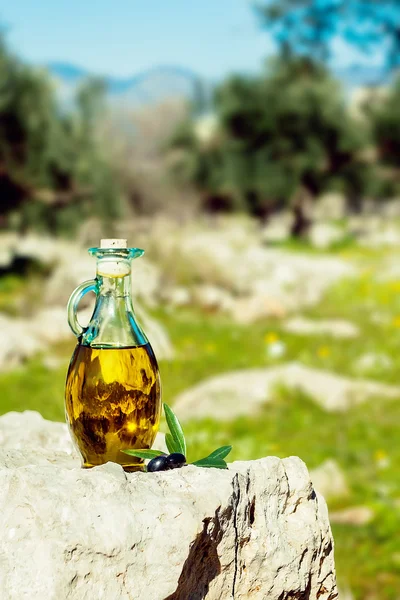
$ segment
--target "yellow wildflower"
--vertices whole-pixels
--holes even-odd
[[[375,451],[374,456],[375,461],[378,462],[379,462],[386,459],[387,457],[387,453],[382,449],[378,449],[380,450]]]
[[[322,346],[318,348],[317,353],[320,358],[326,358],[330,355],[330,351],[329,347],[325,346]]]
[[[395,292],[400,292],[400,281],[395,281],[390,283],[390,289]]]
[[[378,449],[374,454],[374,456],[375,462],[378,468],[383,469],[387,468],[390,464],[390,460],[387,454],[383,449]]]
[[[278,337],[276,333],[274,332],[270,332],[265,335],[264,339],[267,344],[272,344],[277,342],[278,341]]]

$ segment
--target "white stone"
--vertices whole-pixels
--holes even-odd
[[[71,257],[71,253],[75,255],[83,250],[78,246],[70,242],[62,240],[58,238],[41,236],[34,234],[30,234],[25,236],[20,237],[14,248],[15,256],[23,256],[35,260],[44,265],[51,266],[55,265]]]
[[[310,472],[310,475],[315,489],[327,499],[346,496],[349,494],[349,491],[345,475],[336,461],[332,459],[328,459],[318,467]]]
[[[297,363],[289,363],[272,367],[241,370],[226,373],[209,378],[182,393],[175,399],[174,408],[182,420],[210,417],[221,420],[229,420],[244,415],[255,415],[263,405],[274,400],[278,386],[283,386],[289,390],[298,390],[309,396],[322,408],[329,412],[343,411],[372,397],[382,397],[395,398],[400,396],[400,387],[387,385],[367,380],[347,378],[327,371],[310,368]]]
[[[362,355],[356,360],[355,365],[356,370],[362,372],[367,372],[377,370],[385,370],[390,369],[393,365],[393,360],[387,354],[383,353],[378,353],[370,352]]]
[[[18,237],[16,233],[10,232],[2,232],[0,235],[0,267],[5,269],[9,267],[13,261],[14,253],[15,248],[18,243]]]
[[[290,237],[293,220],[293,213],[285,212],[270,218],[262,231],[261,236],[262,241],[267,244],[272,244],[286,241]]]
[[[386,223],[379,228],[370,232],[365,232],[358,237],[358,244],[369,247],[376,248],[391,246],[400,246],[400,228],[396,224],[390,223]]]
[[[347,200],[344,194],[337,192],[326,192],[319,197],[315,202],[312,208],[313,217],[318,220],[341,219],[345,217],[347,213]]]
[[[348,525],[355,526],[361,526],[366,525],[372,521],[374,517],[374,513],[372,509],[367,506],[354,506],[339,511],[335,511],[330,513],[330,519],[331,523]]]
[[[301,316],[297,316],[290,319],[283,324],[283,328],[288,332],[301,335],[327,335],[339,338],[356,338],[359,334],[359,328],[354,324],[344,320],[312,320]]]
[[[322,249],[326,249],[330,247],[334,244],[341,241],[347,233],[342,228],[337,226],[330,223],[319,223],[317,222],[312,225],[308,233],[308,237],[311,243],[315,248]]]
[[[0,328],[2,332],[2,343],[0,347],[0,372],[16,368],[21,365],[29,358],[47,349],[51,345],[68,338],[73,339],[73,335],[68,325],[66,308],[53,306],[45,308],[28,318],[16,318],[7,316],[0,313]],[[158,359],[171,360],[174,356],[174,349],[167,332],[161,323],[152,318],[141,306],[136,306],[136,311],[145,332],[152,345]],[[78,318],[82,326],[87,326],[92,313],[92,306],[79,311]]]
[[[70,296],[76,287],[85,281],[93,279],[96,275],[96,259],[88,254],[86,250],[74,245],[65,246],[64,242],[53,242],[53,259],[51,263],[54,268],[45,286],[43,302],[48,305],[66,305]],[[131,267],[132,291],[133,297],[140,300],[150,306],[156,305],[161,284],[161,277],[159,268],[146,257],[132,261]],[[91,301],[92,293],[82,299],[81,304],[84,308]]]
[[[38,337],[27,328],[29,322],[25,320],[9,317],[0,313],[0,327],[1,333],[0,356],[0,371],[12,369],[21,365],[22,363],[45,347]]]
[[[49,306],[66,306],[69,298],[72,293],[78,285],[89,280],[94,279],[96,272],[96,262],[94,258],[89,256],[86,252],[82,251],[79,253],[71,251],[58,262],[46,283],[43,298],[43,302]],[[80,301],[80,306],[86,307],[93,297],[93,294],[88,294]]]
[[[248,325],[263,319],[270,318],[283,318],[286,314],[286,310],[282,301],[274,298],[267,294],[261,294],[261,293],[246,297],[237,299],[236,299],[229,308],[229,313],[235,323],[243,325]]]
[[[341,600],[354,600],[354,596],[351,591],[348,587],[347,587],[343,589],[339,589],[339,591],[338,598]]]
[[[205,310],[212,311],[227,311],[231,309],[234,303],[232,296],[222,288],[213,285],[203,284],[204,285],[195,286],[192,291],[192,300],[194,304]]]
[[[326,290],[340,279],[353,276],[358,272],[355,267],[339,258],[335,257],[296,253],[274,248],[264,248],[255,231],[249,231],[242,225],[235,228],[219,228],[206,230],[190,228],[175,231],[168,239],[163,236],[153,241],[155,246],[154,255],[165,265],[180,265],[174,269],[178,272],[190,273],[194,281],[224,289],[233,295],[247,300],[253,296],[257,297],[256,303],[262,298],[280,305],[284,311],[297,311],[301,308],[311,306],[319,302]]]
[[[185,306],[190,305],[192,301],[192,297],[190,292],[187,287],[181,286],[176,286],[174,287],[167,288],[161,292],[161,297],[163,302],[170,306],[175,308],[179,308]]]
[[[391,200],[386,202],[382,204],[382,210],[384,218],[389,219],[398,219],[400,216],[400,198],[395,198]]]
[[[43,448],[38,443],[39,438],[19,449],[0,449],[0,524],[1,530],[0,597],[9,600],[91,600],[103,598],[107,600],[186,600],[190,598],[209,600],[265,600],[287,600],[304,597],[334,600],[337,596],[334,567],[333,544],[325,501],[314,491],[305,465],[296,457],[281,460],[273,457],[231,465],[229,470],[202,469],[192,466],[162,473],[141,473],[125,474],[120,466],[111,463],[89,470],[81,470],[76,458],[63,451],[55,438],[50,445],[46,440],[47,435],[57,437],[61,425],[44,423]],[[7,416],[0,418],[0,432],[8,427]],[[25,414],[24,419],[32,420],[33,414]]]
[[[136,305],[136,314],[140,323],[153,349],[157,359],[172,360],[175,356],[175,351],[168,334],[164,326],[148,314],[146,310],[141,306]]]

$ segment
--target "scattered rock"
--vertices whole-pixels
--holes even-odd
[[[15,368],[23,364],[27,359],[44,350],[50,345],[69,338],[73,337],[67,321],[66,308],[58,307],[50,307],[42,310],[28,318],[15,318],[0,314],[0,326],[2,333],[2,343],[0,347],[0,372]],[[148,314],[142,307],[136,306],[136,310],[145,332],[153,347],[158,359],[171,360],[174,356],[174,349],[165,328]],[[89,307],[79,312],[78,317],[81,324],[85,325],[89,322],[93,308]]]
[[[320,407],[329,412],[343,411],[372,397],[386,397],[393,398],[400,397],[400,387],[387,385],[365,380],[354,380],[323,370],[313,369],[297,363],[288,363],[282,365],[261,369],[250,369],[230,372],[210,378],[183,392],[175,400],[174,407],[182,419],[197,419],[209,417],[224,421],[233,419],[242,415],[256,415],[258,410],[265,404],[274,400],[278,386],[283,386],[290,390],[299,390],[314,400]]]
[[[25,448],[18,438],[14,438],[19,448],[0,449],[0,523],[2,534],[2,559],[0,567],[0,596],[9,600],[57,600],[61,598],[76,600],[100,598],[150,600],[201,598],[211,600],[229,599],[282,600],[304,597],[332,600],[337,598],[334,567],[333,546],[326,505],[322,497],[315,494],[305,465],[296,457],[281,460],[273,457],[230,465],[229,470],[200,469],[192,466],[156,474],[141,473],[125,474],[120,466],[111,463],[88,470],[79,469],[77,458],[62,450],[63,442],[56,443],[60,425],[43,422],[43,444]],[[7,416],[0,418],[0,432],[4,429],[3,423]],[[46,436],[52,437],[51,448]]]
[[[212,311],[219,311],[223,312],[232,310],[234,303],[234,301],[230,293],[223,289],[223,288],[211,285],[202,284],[194,287],[192,291],[192,302],[199,307],[205,310]]]
[[[291,230],[293,222],[293,213],[291,212],[280,213],[280,214],[270,218],[267,224],[263,229],[261,233],[261,241],[267,244],[274,244],[283,242],[289,239],[291,235]]]
[[[83,282],[94,278],[96,274],[96,260],[85,251],[79,252],[75,249],[66,254],[57,265],[48,280],[43,298],[47,305],[65,305],[74,289]],[[158,296],[161,284],[161,275],[159,269],[145,257],[132,263],[132,294],[134,298],[139,300],[149,306],[155,306],[158,302]],[[91,300],[91,294],[83,297],[81,303],[83,307],[88,305]]]
[[[0,314],[1,343],[0,346],[0,371],[12,369],[21,365],[24,361],[44,348],[44,344],[38,339],[38,337],[27,328],[28,322],[22,319],[16,319]]]
[[[319,223],[317,222],[311,226],[309,231],[308,236],[310,242],[315,248],[322,249],[326,249],[330,247],[334,244],[343,240],[346,234],[343,228],[337,226],[329,223]]]
[[[358,272],[355,267],[336,257],[310,255],[290,252],[280,249],[263,247],[254,232],[238,227],[234,229],[197,230],[188,228],[177,232],[166,241],[162,236],[162,244],[155,253],[165,266],[175,265],[176,277],[182,272],[191,274],[193,281],[223,289],[239,299],[249,299],[256,296],[255,303],[262,301],[277,304],[285,311],[296,311],[300,308],[317,304],[327,289],[341,278],[352,276]],[[235,315],[244,312],[237,308]]]
[[[382,213],[384,218],[389,220],[394,219],[398,219],[400,216],[400,198],[395,198],[382,203]]]
[[[44,309],[33,315],[25,325],[26,329],[32,333],[42,343],[48,345],[52,344],[72,336],[72,333],[68,324],[66,307],[50,307]],[[79,321],[82,325],[86,325],[89,321],[93,310],[87,307],[86,309],[79,311]]]
[[[167,305],[175,308],[179,308],[185,306],[190,305],[192,300],[191,295],[189,291],[186,287],[180,286],[173,287],[169,287],[165,289],[161,292],[161,298],[163,302]]]
[[[18,238],[17,234],[10,232],[2,232],[0,235],[0,269],[7,269],[12,263],[14,256],[14,249],[18,242]]]
[[[344,194],[337,192],[326,192],[319,197],[315,202],[312,208],[312,213],[315,220],[332,220],[345,218],[347,214],[347,200]]]
[[[359,334],[359,329],[357,326],[350,322],[342,320],[313,320],[298,316],[299,317],[294,317],[284,323],[282,328],[291,333],[303,335],[330,335],[339,338],[356,338]]]
[[[231,304],[229,312],[235,323],[245,325],[253,323],[266,318],[275,318],[282,319],[286,314],[286,310],[280,301],[275,299],[272,297],[265,294],[259,294],[247,297],[238,299]]]
[[[358,237],[358,243],[364,246],[378,248],[388,246],[400,246],[400,228],[394,224],[384,224],[378,229],[365,232]]]
[[[315,489],[328,500],[332,498],[343,497],[348,495],[349,491],[345,476],[342,470],[336,461],[332,459],[328,459],[317,468],[311,471],[310,474]]]
[[[54,354],[50,354],[43,356],[42,361],[43,366],[47,369],[51,371],[60,369],[61,367],[65,367],[65,360],[62,358]]]
[[[343,600],[354,600],[354,596],[349,588],[348,587],[344,589],[339,589],[338,599]]]
[[[330,518],[331,522],[337,524],[342,524],[356,526],[362,526],[367,524],[371,522],[374,517],[374,513],[372,509],[366,506],[357,506],[344,509],[340,511],[330,512]]]
[[[359,357],[355,363],[355,367],[357,371],[364,372],[370,372],[376,370],[384,370],[392,368],[393,363],[392,359],[387,355],[383,353],[376,353],[370,352],[363,355]]]
[[[72,262],[74,256],[76,256],[78,251],[82,251],[76,244],[58,238],[41,236],[34,234],[27,234],[29,235],[19,237],[17,242],[14,247],[14,256],[19,257],[27,257],[41,264],[49,267],[60,263],[70,258]]]
[[[172,360],[175,355],[175,351],[171,341],[167,332],[163,325],[147,313],[147,312],[142,306],[136,305],[136,309],[135,311],[139,321],[151,345],[158,360]]]

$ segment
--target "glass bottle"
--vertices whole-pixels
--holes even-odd
[[[131,287],[131,260],[143,255],[144,251],[137,248],[127,248],[126,240],[101,240],[100,248],[91,248],[88,253],[97,258],[96,279],[82,283],[72,294],[68,304],[68,322],[78,341],[68,369],[65,394],[66,418],[73,440],[81,455],[83,467],[91,467],[111,461],[121,464],[126,471],[143,469],[143,460],[125,454],[121,450],[135,448],[151,448],[158,430],[161,410],[161,388],[157,362],[151,346],[136,320],[132,304]],[[96,292],[96,303],[89,324],[84,328],[79,324],[76,312],[80,301],[87,292]]]

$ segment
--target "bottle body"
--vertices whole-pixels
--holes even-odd
[[[141,469],[142,461],[126,454],[122,450],[133,448],[151,448],[158,430],[161,411],[161,390],[159,372],[156,359],[149,343],[141,346],[121,348],[106,348],[87,346],[78,343],[73,354],[67,375],[66,390],[66,417],[72,438],[82,457],[84,467],[91,467],[111,461],[121,464],[127,471]]]
[[[67,375],[65,394],[66,420],[74,443],[81,455],[83,467],[92,467],[111,461],[121,464],[126,471],[143,469],[143,460],[127,455],[123,451],[129,449],[150,449],[156,437],[161,414],[161,389],[159,372],[156,358],[149,342],[136,319],[132,305],[131,284],[131,260],[144,253],[140,249],[121,247],[101,247],[88,250],[97,258],[96,279],[81,284],[72,294],[68,306],[68,320],[72,330],[78,338],[78,343],[71,359]],[[88,327],[81,327],[77,318],[78,303],[89,290],[96,293],[96,303]]]

